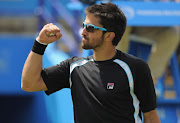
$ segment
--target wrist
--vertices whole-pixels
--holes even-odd
[[[46,45],[48,45],[48,43],[44,43],[40,41],[39,37],[37,37],[36,40],[38,42],[41,44]]]
[[[43,44],[45,43],[40,42],[36,39],[35,39],[32,49],[33,52],[39,54],[39,55],[43,55],[48,44]]]

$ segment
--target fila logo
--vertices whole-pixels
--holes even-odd
[[[114,83],[108,83],[107,85],[107,89],[113,89],[114,87]]]

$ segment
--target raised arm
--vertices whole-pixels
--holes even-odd
[[[53,42],[59,39],[62,35],[60,32],[60,29],[56,26],[51,23],[46,25],[45,25],[40,32],[38,37],[37,37],[32,49],[32,50],[29,54],[24,65],[23,72],[22,70],[21,84],[21,88],[25,91],[31,92],[38,91],[43,91],[47,90],[47,88],[41,76],[42,66],[42,56],[44,52],[43,52],[48,44]]]

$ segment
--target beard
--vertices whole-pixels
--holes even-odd
[[[95,38],[97,39],[93,38],[91,40],[85,36],[84,36],[81,43],[82,48],[86,50],[91,49],[95,49],[99,47],[103,44],[103,36],[99,37],[101,38]]]

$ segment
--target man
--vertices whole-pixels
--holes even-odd
[[[83,24],[82,39],[82,48],[87,49],[94,49],[94,55],[86,58],[73,57],[66,60],[57,65],[42,70],[42,56],[47,45],[48,44],[54,42],[62,36],[58,27],[52,24],[48,24],[44,26],[36,40],[23,68],[22,79],[22,89],[29,92],[38,91],[45,91],[47,95],[57,91],[63,88],[71,88],[71,91],[74,108],[74,117],[76,123],[138,123],[142,122],[141,110],[143,113],[144,123],[158,123],[160,122],[155,108],[157,107],[156,102],[156,97],[153,83],[149,68],[146,63],[139,59],[119,51],[115,48],[124,33],[126,26],[126,18],[122,11],[115,5],[111,3],[102,4],[102,3],[99,5],[93,5],[85,9],[86,14],[86,18]]]

